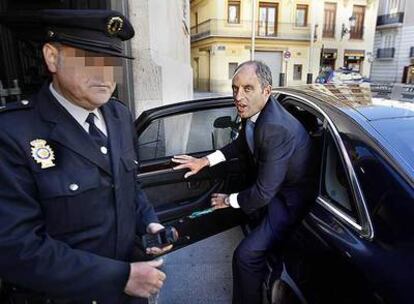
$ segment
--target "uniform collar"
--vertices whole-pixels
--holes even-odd
[[[49,88],[49,89],[52,94],[56,99],[71,115],[81,126],[83,126],[89,114],[90,113],[94,113],[97,119],[102,119],[102,115],[98,109],[94,109],[93,111],[89,111],[79,106],[74,104],[69,101],[55,90],[52,83],[50,83]]]

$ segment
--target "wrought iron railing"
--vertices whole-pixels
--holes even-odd
[[[404,17],[404,12],[400,12],[396,13],[383,15],[378,16],[377,19],[377,26],[390,25],[392,24],[403,23]]]
[[[381,48],[377,49],[377,58],[381,59],[390,58],[394,58],[395,52],[395,48]]]
[[[191,30],[191,41],[194,42],[211,36],[238,37],[251,37],[252,33],[252,22],[247,20],[243,20],[236,24],[234,23],[230,23],[226,20],[216,19],[210,19],[192,27]],[[255,34],[257,38],[265,37],[270,38],[292,40],[310,40],[311,31],[309,26],[299,27],[294,23],[279,23],[260,21],[255,22]]]

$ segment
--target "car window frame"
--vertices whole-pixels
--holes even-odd
[[[324,129],[331,130],[333,139],[342,159],[345,164],[346,173],[350,183],[352,195],[354,197],[357,209],[358,217],[358,221],[356,221],[347,214],[322,197],[320,194],[321,193],[322,171],[320,175],[319,186],[319,191],[316,202],[351,228],[358,233],[360,237],[370,240],[374,239],[374,231],[371,219],[363,193],[355,172],[350,158],[338,130],[332,120],[326,112],[311,99],[317,99],[310,96],[303,97],[300,93],[275,89],[273,92],[275,96],[282,95],[290,97],[297,100],[299,106],[300,106],[307,110],[312,109],[311,112],[316,113],[323,117]]]

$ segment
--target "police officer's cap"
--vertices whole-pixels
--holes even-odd
[[[89,10],[59,9],[46,9],[48,10],[25,11],[9,12],[0,16],[0,22],[19,33],[25,39],[34,40],[44,42],[57,42],[74,47],[86,50],[109,55],[133,59],[134,58],[123,54],[122,41],[130,39],[134,36],[134,30],[128,19],[119,12],[108,10]]]

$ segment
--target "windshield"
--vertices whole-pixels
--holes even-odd
[[[414,117],[407,118],[393,119],[388,119],[373,121],[371,122],[373,125],[381,134],[393,147],[400,155],[404,160],[409,169],[411,176],[414,176]]]

